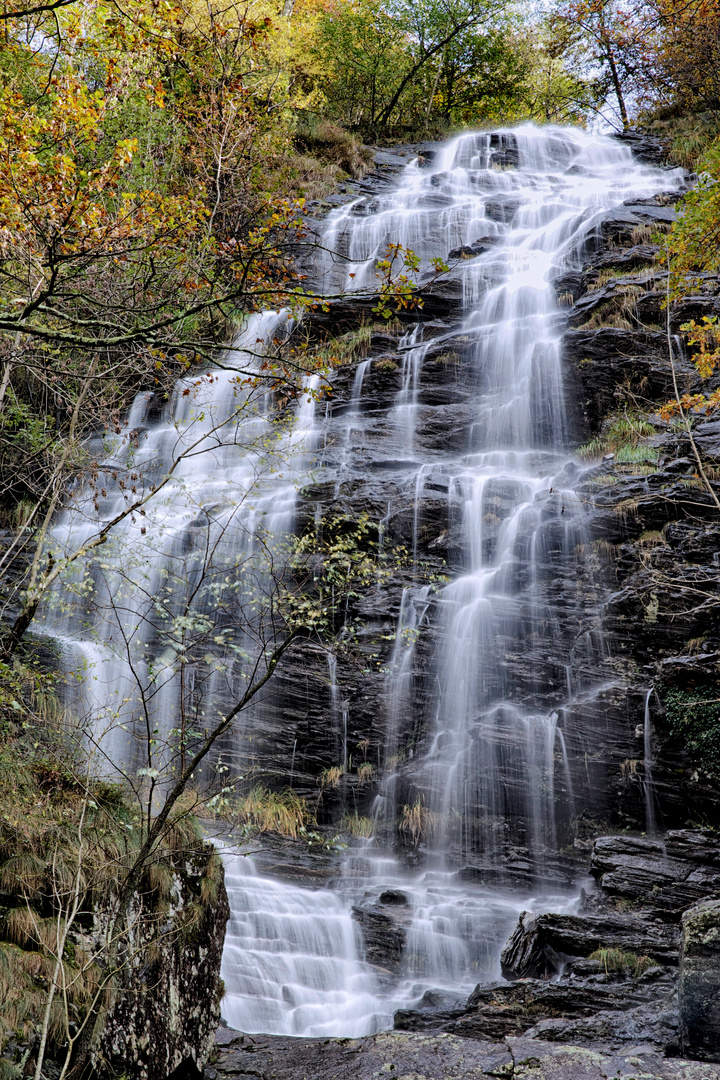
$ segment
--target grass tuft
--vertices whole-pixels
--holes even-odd
[[[413,804],[404,806],[399,826],[399,831],[409,837],[416,848],[421,841],[427,841],[436,830],[437,824],[436,816],[424,805],[424,796],[418,796]]]
[[[342,778],[345,773],[345,768],[341,764],[323,769],[318,779],[318,783],[321,788],[329,787],[335,789],[339,787]]]
[[[340,831],[358,838],[369,838],[373,835],[374,829],[374,822],[371,818],[358,815],[357,812],[343,814],[340,823]]]
[[[648,437],[655,434],[655,427],[640,415],[625,411],[622,415],[614,416],[603,432],[578,449],[577,455],[585,460],[593,460],[611,453],[615,454],[616,462],[620,464],[654,464],[659,456],[658,450],[647,443]]]
[[[590,955],[589,959],[599,961],[604,967],[606,974],[615,973],[628,975],[632,978],[637,978],[656,963],[651,958],[645,955],[640,955],[634,952],[626,951],[611,947],[598,949]]]
[[[308,810],[305,800],[291,790],[279,792],[272,791],[258,783],[247,795],[240,799],[234,814],[240,824],[250,827],[260,832],[273,832],[295,839],[307,823],[314,823],[314,819]]]

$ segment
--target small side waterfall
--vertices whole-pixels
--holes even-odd
[[[652,751],[652,725],[650,707],[650,703],[655,687],[650,687],[646,695],[643,722],[643,784],[645,804],[645,830],[648,835],[653,835],[656,831],[655,806],[655,788],[652,769],[653,758]]]
[[[573,412],[566,399],[560,350],[563,321],[552,283],[564,270],[580,265],[605,212],[625,200],[646,198],[679,182],[678,175],[641,164],[617,141],[576,130],[527,126],[513,131],[464,134],[406,167],[392,191],[343,206],[329,217],[322,247],[334,253],[318,270],[328,291],[369,285],[389,242],[415,249],[425,279],[433,257],[454,254],[447,289],[463,303],[455,323],[444,317],[415,322],[397,345],[398,379],[388,411],[371,407],[373,356],[359,364],[345,401],[320,413],[310,395],[268,453],[257,453],[257,437],[273,427],[272,402],[260,393],[249,409],[241,377],[226,368],[179,382],[172,401],[156,416],[150,395],[140,396],[103,467],[101,494],[80,495],[56,528],[58,546],[74,546],[126,504],[113,475],[115,462],[136,463],[140,484],[164,477],[180,448],[194,447],[141,517],[124,521],[85,582],[83,569],[46,613],[44,627],[68,651],[68,666],[87,664],[75,710],[92,718],[106,755],[120,764],[143,764],[133,739],[139,723],[156,725],[161,740],[184,725],[181,703],[192,701],[193,721],[201,723],[238,695],[245,660],[256,647],[251,628],[230,630],[247,591],[264,587],[259,541],[293,532],[301,485],[321,480],[338,500],[367,481],[372,457],[390,523],[394,498],[411,507],[413,571],[400,597],[394,645],[377,696],[384,730],[383,767],[375,803],[376,837],[350,852],[332,890],[287,885],[256,870],[249,859],[224,851],[232,913],[224,962],[226,1020],[243,1031],[355,1037],[390,1025],[393,1009],[417,1003],[429,987],[461,995],[479,980],[497,977],[499,949],[521,910],[559,910],[573,903],[569,881],[562,896],[550,871],[585,795],[573,783],[572,763],[588,756],[572,720],[603,688],[604,646],[595,628],[583,620],[578,585],[587,543],[586,516],[570,451]],[[352,905],[378,904],[388,888],[401,894],[402,960],[394,971],[379,972],[366,963]],[[430,492],[447,517],[448,581],[430,588],[421,570],[426,498]],[[324,664],[337,762],[345,770],[351,754],[352,707],[333,664]],[[251,369],[254,355],[289,328],[286,315],[269,312],[251,318],[235,346],[235,367]],[[200,566],[212,566],[211,587],[193,598],[193,618],[204,620],[203,654],[185,675],[183,629]],[[654,827],[649,695],[644,713],[646,828]],[[254,731],[239,727],[222,755],[241,771]],[[282,723],[278,703],[270,696],[250,724]],[[398,826],[411,852],[403,863],[386,845],[390,829]],[[301,769],[302,740],[289,732],[291,784]],[[89,588],[102,601],[93,622],[85,597]]]

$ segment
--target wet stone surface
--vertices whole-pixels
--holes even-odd
[[[503,1042],[469,1040],[446,1034],[428,1035],[391,1032],[359,1039],[293,1039],[264,1036],[247,1036],[221,1029],[215,1060],[203,1073],[204,1080],[377,1080],[490,1080],[668,1080],[720,1080],[720,1066],[663,1057],[641,1045],[621,1054],[603,1054],[583,1047],[519,1038],[509,1038]]]

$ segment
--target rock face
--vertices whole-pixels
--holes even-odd
[[[361,928],[366,960],[382,969],[391,970],[399,970],[407,934],[406,928],[398,923],[396,919],[379,905],[369,908],[353,907],[352,911],[353,917]]]
[[[523,914],[502,955],[505,982],[479,986],[464,1004],[439,994],[395,1015],[396,1033],[355,1040],[228,1039],[206,1077],[379,1077],[525,1076],[554,1078],[715,1077],[719,1071],[677,1059],[681,1050],[713,1061],[715,973],[708,953],[714,906],[697,923],[683,922],[682,1029],[678,1009],[681,915],[690,905],[720,892],[720,845],[712,830],[691,827],[720,808],[717,780],[672,728],[666,714],[667,691],[712,684],[720,671],[720,600],[716,601],[717,521],[713,498],[698,478],[695,452],[684,434],[660,420],[656,409],[673,391],[662,304],[666,282],[651,231],[675,220],[674,197],[663,195],[611,211],[555,286],[568,319],[563,344],[566,385],[581,456],[565,466],[556,486],[571,488],[587,508],[587,531],[568,542],[558,490],[538,492],[536,500],[551,535],[539,567],[549,584],[539,603],[557,619],[555,635],[530,634],[521,649],[506,649],[503,677],[520,699],[557,712],[565,743],[555,759],[557,844],[542,860],[543,884],[576,882],[588,859],[596,885],[573,914]],[[413,767],[429,737],[421,721],[432,701],[428,658],[438,642],[432,595],[417,597],[417,577],[401,568],[392,580],[358,605],[360,651],[368,666],[338,664],[330,691],[324,654],[302,669],[288,665],[278,681],[284,729],[269,715],[259,721],[257,758],[271,779],[284,776],[292,756],[296,789],[316,801],[322,821],[337,822],[346,806],[366,814],[381,791],[378,783],[389,738],[398,750],[388,791],[408,811],[415,795]],[[383,543],[409,547],[440,574],[463,571],[460,537],[461,492],[440,469],[414,483],[413,462],[382,450],[388,419],[410,375],[403,366],[410,321],[442,335],[442,348],[429,348],[417,373],[417,451],[431,456],[465,448],[475,391],[467,375],[471,343],[457,328],[458,278],[429,290],[425,307],[398,325],[372,328],[359,398],[355,365],[339,368],[322,462],[343,466],[332,481],[308,485],[301,494],[301,515],[307,525],[328,512],[383,521]],[[488,809],[479,802],[466,808],[470,822],[461,846],[448,841],[442,853],[464,881],[492,883],[499,871],[512,886],[537,882],[532,820],[497,812],[490,859],[471,830]],[[397,972],[405,946],[407,915],[401,894],[358,903],[353,913],[362,931],[366,959],[385,972]],[[388,731],[388,687],[373,675],[373,663],[392,664],[392,649],[380,644],[392,636],[410,592],[421,635],[409,654],[393,729]],[[672,333],[686,319],[718,310],[720,284],[708,278],[669,311]],[[340,762],[347,747],[360,747],[375,767],[370,780],[345,771],[336,787],[318,792],[317,774]],[[368,312],[343,300],[316,317],[317,337],[356,330]],[[488,483],[482,542],[493,552],[510,498]],[[720,421],[698,419],[694,438],[703,455],[720,455]],[[684,353],[674,356],[681,393],[698,389],[698,374]],[[344,439],[341,420],[354,410],[363,420],[362,444]],[[423,861],[423,838],[418,835],[398,851],[410,866]],[[488,239],[451,250],[458,264],[475,257]],[[567,696],[568,670],[586,687],[596,678],[592,693]],[[508,199],[490,208],[498,223],[516,212]],[[600,655],[580,645],[602,634],[607,646]],[[596,836],[607,826],[643,835]],[[653,161],[653,145],[637,142],[638,151]],[[709,1035],[697,1050],[706,1016]],[[629,436],[610,446],[619,427]],[[512,785],[526,782],[517,769]]]
[[[130,961],[115,999],[106,1016],[95,1068],[98,1074],[109,1069],[112,1076],[127,1073],[135,1080],[190,1080],[199,1075],[213,1048],[215,1033],[220,1017],[221,982],[219,971],[229,909],[220,860],[214,859],[213,874],[218,876],[212,899],[202,899],[205,871],[203,861],[188,859],[184,872],[176,877],[173,909],[149,959],[144,951]]]
[[[720,900],[710,900],[696,905],[685,912],[682,918],[682,937],[679,999],[680,1009],[681,1043],[684,1053],[705,1061],[720,1061]]]
[[[720,893],[720,839],[712,830],[678,830],[669,832],[661,841],[629,837],[600,837],[594,843],[591,860],[591,872],[605,894],[641,902],[666,915],[678,917],[683,910],[696,901]]]
[[[556,494],[538,494],[545,521],[554,522],[536,572],[549,586],[536,602],[556,620],[552,635],[529,634],[521,649],[507,649],[502,675],[511,696],[543,711],[556,708],[565,748],[554,769],[556,844],[544,854],[542,878],[566,888],[575,878],[589,840],[608,829],[678,829],[709,819],[720,807],[717,783],[665,719],[665,692],[714,680],[720,658],[720,604],[705,602],[701,613],[691,597],[711,592],[715,552],[714,503],[695,476],[696,462],[686,437],[658,421],[644,453],[601,452],[569,466],[559,481],[574,488],[587,510],[585,535],[568,542]],[[424,567],[424,576],[461,573],[465,564],[459,524],[464,504],[451,478],[433,464],[426,480],[416,481],[417,457],[435,463],[443,452],[464,452],[476,413],[477,386],[470,375],[473,340],[458,325],[464,289],[460,272],[429,284],[421,310],[401,313],[401,321],[370,327],[362,354],[368,361],[357,393],[357,360],[337,368],[318,465],[325,477],[301,490],[298,508],[301,528],[332,514],[383,522],[383,543],[411,550]],[[250,767],[271,785],[284,786],[293,762],[293,788],[316,804],[321,824],[337,824],[346,808],[366,816],[380,792],[391,787],[398,813],[417,797],[416,763],[431,739],[426,718],[433,713],[432,657],[437,654],[440,610],[432,594],[414,604],[423,630],[406,659],[402,701],[389,708],[387,683],[375,672],[393,665],[392,637],[417,575],[401,566],[391,581],[356,605],[359,659],[336,667],[336,688],[330,691],[326,654],[305,650],[297,663],[291,656],[276,678],[276,703],[255,717]],[[614,423],[639,423],[673,392],[662,306],[666,281],[652,232],[673,222],[678,191],[618,207],[605,215],[577,258],[554,282],[562,307],[564,375],[576,445],[601,444]],[[519,773],[513,775],[512,796],[493,821],[491,845],[474,830],[488,812],[481,799],[466,806],[472,824],[461,843],[448,842],[446,854],[467,879],[527,886],[538,868],[533,822],[518,809],[532,800]],[[305,325],[317,341],[352,332],[372,322],[372,303],[345,298],[314,314]],[[409,378],[418,379],[414,455],[388,455],[385,435]],[[348,185],[342,200],[368,195],[352,212],[374,214],[373,201],[411,151],[400,147],[360,185]],[[719,282],[706,278],[670,312],[673,333],[686,318],[714,312],[720,302]],[[491,554],[508,511],[506,498],[490,484],[484,494],[483,545]],[[406,369],[407,335],[418,322],[433,341],[414,376]],[[344,751],[373,765],[372,776],[346,769],[336,786],[318,787],[322,772],[342,764]],[[696,424],[696,442],[708,456],[720,452],[720,423],[710,420]],[[491,243],[493,237],[481,235],[448,252],[461,268]],[[698,388],[697,370],[680,352],[675,358],[681,392]],[[424,842],[385,836],[411,865],[422,857]],[[626,139],[640,156],[656,164],[662,151],[651,139]],[[568,670],[581,686],[596,682],[593,692],[567,697]],[[512,167],[516,148],[499,143],[494,151],[503,167]],[[348,441],[344,421],[353,409],[363,436]],[[397,748],[390,784],[385,761],[389,741]],[[500,222],[513,207],[501,200],[491,210]],[[643,729],[647,693],[653,685],[646,736]],[[683,903],[678,884],[668,904]],[[421,148],[428,163],[438,148]],[[693,878],[683,895],[692,902]],[[600,655],[591,647],[603,636]]]
[[[448,1034],[435,1035],[383,1033],[363,1039],[287,1039],[264,1036],[245,1037],[222,1031],[216,1059],[204,1072],[204,1080],[336,1080],[377,1080],[386,1076],[407,1080],[578,1080],[702,1080],[719,1080],[720,1067],[664,1057],[641,1045],[629,1052],[607,1054],[576,1046],[510,1037],[499,1043],[464,1039]]]

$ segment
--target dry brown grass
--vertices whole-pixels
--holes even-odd
[[[436,815],[425,805],[423,796],[418,796],[413,804],[404,806],[399,825],[399,831],[409,837],[416,848],[421,841],[427,841],[437,829]]]
[[[318,783],[321,788],[338,788],[342,778],[345,773],[345,768],[341,764],[323,769],[318,779]]]
[[[374,831],[374,821],[368,817],[358,815],[357,812],[343,814],[340,823],[340,830],[345,833],[358,838],[368,838],[372,836]]]
[[[291,790],[279,792],[272,791],[259,783],[245,796],[238,803],[233,815],[240,824],[251,827],[259,832],[273,832],[295,839],[306,824],[315,822],[304,799]]]
[[[67,929],[68,936],[62,959],[70,1022],[78,1025],[107,975],[102,933],[96,941],[86,933],[113,901],[138,853],[142,838],[138,811],[118,788],[73,775],[73,761],[51,756],[40,744],[25,746],[18,739],[0,740],[0,940],[0,1058],[12,1072],[12,1064],[2,1055],[9,1042],[36,1036],[55,966],[58,948]],[[189,859],[206,870],[201,878],[201,899],[216,895],[223,870],[218,856],[203,844],[196,821],[181,812],[172,820],[141,877],[143,942],[148,942],[143,962],[151,962],[165,939],[176,891],[175,879]],[[57,994],[50,1014],[49,1057],[62,1057],[65,1028],[63,997]],[[193,932],[203,909],[194,899],[171,921],[173,937]],[[67,922],[77,882],[80,917],[76,923]],[[81,857],[79,844],[81,816],[83,845]]]
[[[360,783],[364,784],[372,780],[374,773],[374,767],[372,763],[368,762],[362,762],[357,767],[357,776]]]

